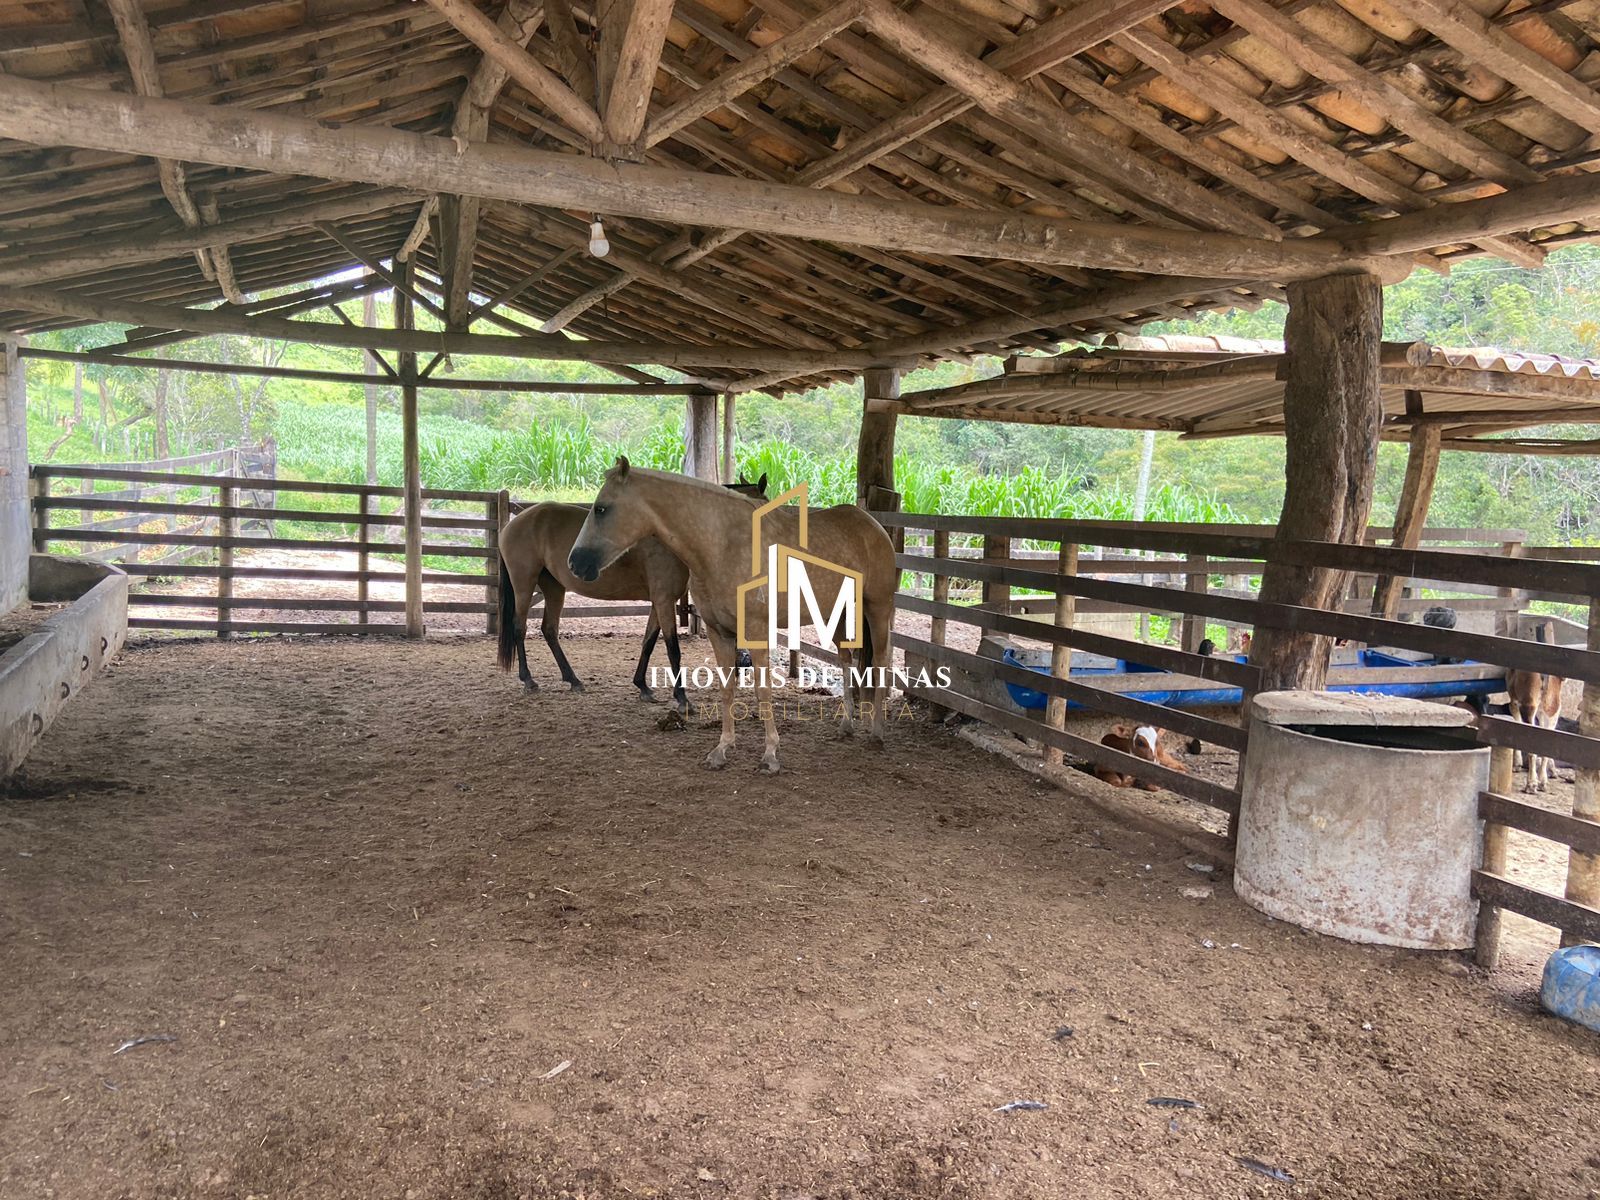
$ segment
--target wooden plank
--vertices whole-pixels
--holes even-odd
[[[1247,746],[1248,735],[1246,729],[1179,709],[1148,702],[1063,677],[1049,676],[989,658],[897,633],[893,641],[897,647],[935,663],[956,667],[981,678],[992,678],[1041,692],[1050,697],[1076,701],[1093,711],[1127,717],[1141,724],[1182,733],[1243,753]],[[1053,729],[1065,728],[1049,722],[1047,715],[1046,724]]]
[[[1490,791],[1481,793],[1479,799],[1479,815],[1483,820],[1526,832],[1590,854],[1600,854],[1600,823],[1545,809],[1529,803]]]
[[[741,228],[783,236],[914,251],[1176,275],[1219,273],[1228,278],[1313,276],[1353,266],[1346,247],[1304,239],[1286,240],[1105,222],[1083,222],[881,199],[701,172],[595,159],[514,145],[472,144],[459,149],[448,139],[371,125],[327,126],[300,118],[51,85],[0,75],[0,135],[48,146],[62,145],[170,157],[250,170],[283,171],[282,147],[292,146],[295,173],[389,186],[404,186],[545,207],[591,211],[693,225]],[[0,289],[0,304],[28,311],[51,312],[15,289]],[[64,297],[51,303],[75,302],[78,316],[118,321],[105,301],[88,313],[86,298]],[[205,316],[135,318],[131,321],[178,330]],[[487,22],[466,0],[428,0],[472,13]],[[701,356],[700,365],[736,365]],[[583,344],[584,356],[597,361],[591,343]],[[661,361],[653,355],[640,355],[627,361]]]
[[[53,497],[41,502],[46,508],[88,511],[112,511],[151,514],[186,514],[235,520],[242,519],[277,520],[357,526],[401,526],[405,522],[402,516],[355,512],[333,512],[231,504],[225,505],[137,500],[109,501],[92,494],[88,496]],[[424,528],[473,530],[478,531],[492,529],[494,524],[485,518],[424,514]],[[220,488],[231,493],[238,485],[222,482]]]
[[[265,597],[243,596],[220,602],[216,597],[134,591],[130,593],[129,604],[137,607],[217,609],[223,627],[232,622],[225,614],[228,609],[244,610],[358,612],[405,613],[404,600],[380,600],[334,597]],[[482,601],[443,601],[431,600],[428,605],[429,612],[484,613],[491,611],[491,606]]]
[[[399,624],[359,624],[349,623],[220,621],[155,616],[151,617],[130,617],[127,624],[133,629],[190,630],[223,633],[294,634],[325,635],[367,635],[402,636],[405,628]]]
[[[233,570],[235,579],[277,579],[307,581],[357,582],[363,577],[363,571],[315,568],[269,567],[236,566]],[[214,578],[218,571],[216,564],[174,564],[162,566],[157,564],[129,563],[121,567],[127,575],[164,578]],[[486,574],[433,571],[424,573],[423,583],[468,586],[488,586],[492,577]],[[404,584],[403,572],[369,571],[364,573],[371,582]]]
[[[1068,629],[1012,617],[981,608],[934,601],[900,593],[895,600],[898,608],[973,626],[985,630],[1052,644],[1064,644],[1085,652],[1118,659],[1127,658],[1146,665],[1246,688],[1251,687],[1259,677],[1255,667],[1226,658],[1192,655],[1173,649],[1089,632],[1079,628]]]
[[[1013,714],[952,690],[909,688],[907,694],[927,700],[1026,739],[1053,746],[1094,763],[1160,785],[1175,793],[1234,815],[1238,810],[1238,794],[1199,777],[1174,771],[1066,732],[1052,729],[1043,723]]]
[[[1480,902],[1517,913],[1547,925],[1555,927],[1583,942],[1600,942],[1600,910],[1518,884],[1498,875],[1479,870],[1473,872],[1472,893]]]
[[[1054,603],[1053,622],[1058,629],[1075,627],[1077,614],[1076,598],[1066,594],[1058,594]],[[1070,680],[1072,653],[1071,646],[1056,644],[1051,647],[1051,677],[1059,681]],[[1077,575],[1079,565],[1079,547],[1074,543],[1064,542],[1058,547],[1056,568],[1058,573],[1065,575]],[[1046,723],[1053,729],[1063,729],[1065,725],[1066,707],[1063,696],[1051,691],[1046,710]],[[1047,761],[1059,765],[1062,755],[1058,748],[1052,747],[1046,751]],[[1196,648],[1185,644],[1182,649],[1191,653]]]
[[[1484,744],[1507,747],[1557,759],[1577,767],[1600,768],[1600,739],[1526,724],[1513,718],[1485,715],[1478,718],[1478,740]]]
[[[222,549],[225,539],[214,535],[129,532],[115,533],[95,533],[72,531],[60,536],[51,530],[50,540],[125,545],[161,545],[184,546],[197,549]],[[355,542],[327,539],[297,539],[277,537],[233,537],[226,542],[236,549],[284,549],[353,551]],[[482,546],[423,544],[423,556],[461,557],[482,558]],[[405,551],[405,543],[371,543],[371,553],[403,555]]]

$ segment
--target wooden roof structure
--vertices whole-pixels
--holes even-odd
[[[0,9],[0,328],[29,331],[95,320],[132,325],[123,353],[217,330],[401,351],[590,359],[650,383],[640,366],[665,365],[722,390],[793,388],[947,357],[1032,350],[1198,311],[1282,298],[1284,282],[1356,267],[1388,277],[1485,253],[1536,266],[1550,247],[1595,236],[1600,210],[1600,92],[1600,0],[1186,0],[487,0],[93,0],[37,0]],[[368,331],[301,315],[390,283],[406,261],[416,298],[449,332]],[[603,259],[587,252],[596,213],[613,248]],[[352,268],[374,277],[319,284]]]
[[[1112,335],[1099,347],[1075,349],[1055,356],[1013,356],[1002,375],[949,388],[905,393],[897,401],[872,400],[875,410],[905,415],[1053,425],[1177,431],[1190,438],[1284,434],[1285,344],[1228,337]],[[1485,436],[1539,425],[1600,423],[1600,360],[1508,352],[1486,348],[1451,349],[1420,343],[1384,343],[1379,359],[1384,440],[1405,441],[1417,426],[1436,426],[1444,448],[1522,453],[1596,453],[1594,442],[1536,438],[1494,439]]]

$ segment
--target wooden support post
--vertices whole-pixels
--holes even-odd
[[[49,543],[50,509],[40,502],[49,499],[51,484],[51,477],[47,475],[33,477],[30,489],[33,502],[33,548],[35,552],[43,553],[47,551]],[[85,523],[85,513],[79,512],[79,524]],[[26,599],[26,591],[21,598]]]
[[[1523,590],[1512,587],[1501,587],[1495,593],[1504,601],[1495,614],[1495,635],[1514,638],[1521,636],[1519,616],[1524,600]],[[1520,558],[1524,556],[1524,543],[1520,541],[1509,541],[1501,544],[1501,554],[1507,558]]]
[[[1188,653],[1197,653],[1206,636],[1206,622],[1204,617],[1185,613],[1181,623],[1181,648]],[[1196,556],[1186,560],[1187,573],[1185,585],[1187,592],[1204,596],[1210,590],[1206,556]]]
[[[739,477],[736,469],[735,448],[736,433],[735,416],[735,394],[730,392],[722,396],[722,482],[730,484],[738,482]]]
[[[983,607],[1002,613],[1010,613],[1011,587],[1007,584],[983,581],[981,592],[981,603]],[[1007,566],[1011,551],[1011,537],[1002,535],[986,534],[982,540],[982,559],[1001,567]]]
[[[1600,908],[1600,856],[1570,849],[1565,894],[1569,900],[1594,908]],[[1578,767],[1575,772],[1572,816],[1591,821],[1600,821],[1600,772],[1592,768]],[[1579,733],[1586,737],[1600,737],[1600,684],[1585,682],[1579,713]],[[1586,648],[1591,651],[1600,650],[1600,600],[1590,599]],[[1582,940],[1574,935],[1563,934],[1562,945],[1570,945]]]
[[[948,603],[950,588],[950,576],[940,573],[935,573],[932,580],[931,598],[936,603]],[[933,557],[941,559],[948,558],[950,553],[950,535],[948,530],[934,530],[933,535]],[[947,630],[947,619],[941,616],[935,616],[931,622],[931,639],[934,644],[942,646],[946,644]]]
[[[857,504],[870,510],[899,510],[900,499],[894,480],[894,445],[897,419],[896,414],[872,411],[873,400],[894,401],[900,399],[900,375],[896,369],[873,369],[865,372],[863,410],[857,453]]]
[[[1379,386],[1383,289],[1377,277],[1367,274],[1344,274],[1290,283],[1285,339],[1286,491],[1276,536],[1280,539],[1360,544],[1364,537],[1371,501],[1382,413]],[[1262,628],[1255,634],[1251,661],[1262,669],[1260,690],[1320,689],[1325,681],[1332,641],[1324,636]],[[1272,562],[1264,570],[1260,600],[1331,610],[1338,605],[1345,579],[1342,572]]]
[[[503,526],[504,498],[509,494],[503,491],[485,501],[485,517],[491,524],[485,530],[485,565],[490,581],[486,586],[486,601],[489,609],[486,620],[486,632],[490,635],[497,635],[499,623],[499,530]]]
[[[1058,593],[1054,607],[1054,623],[1057,628],[1070,629],[1075,624],[1076,598],[1070,594]],[[1070,675],[1072,648],[1058,643],[1051,646],[1051,677],[1060,680],[1067,680]],[[1078,544],[1062,542],[1059,547],[1057,570],[1060,575],[1074,576],[1078,573]],[[1046,721],[1049,727],[1058,731],[1064,729],[1067,705],[1064,697],[1052,695],[1047,700]],[[1060,766],[1064,759],[1063,751],[1057,746],[1047,744],[1045,750],[1046,763]]]
[[[1396,548],[1413,549],[1419,545],[1436,479],[1440,455],[1442,428],[1434,424],[1421,424],[1412,427],[1405,477],[1396,513],[1392,546]],[[1405,581],[1394,576],[1379,576],[1373,589],[1372,614],[1388,619],[1394,619]],[[1420,395],[1409,390],[1406,395],[1409,408],[1415,395],[1420,407]]]
[[[718,482],[717,427],[716,397],[712,394],[690,395],[686,401],[684,473],[703,480]]]
[[[223,540],[218,552],[218,572],[216,592],[216,610],[219,627],[218,638],[226,641],[231,638],[231,631],[221,627],[231,622],[233,585],[234,551],[230,541],[236,536],[236,518],[225,512],[219,515],[218,533]],[[225,509],[235,505],[235,489],[232,485],[222,484],[218,488],[218,505]]]
[[[1498,964],[1503,913],[1499,908],[1480,902],[1476,925],[1474,954],[1476,963],[1486,970],[1493,970]],[[1484,828],[1481,866],[1484,871],[1503,876],[1507,868],[1509,828],[1493,822],[1485,822]],[[1513,787],[1514,751],[1509,747],[1496,746],[1491,749],[1489,791],[1501,795],[1510,795]]]
[[[370,541],[370,527],[365,518],[372,514],[374,510],[372,493],[364,490],[359,495],[359,513],[362,518],[358,531],[358,577],[357,582],[358,624],[365,626],[369,621],[368,603],[369,599]]]
[[[405,637],[422,638],[425,632],[422,587],[422,525],[424,506],[421,481],[418,418],[417,359],[413,352],[400,352],[397,363],[402,385],[405,580]],[[403,285],[393,292],[396,329],[411,330],[414,322],[413,303],[404,286],[409,285],[413,268],[409,262],[394,264],[397,277]]]

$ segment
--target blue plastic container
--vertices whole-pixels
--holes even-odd
[[[1580,945],[1557,950],[1549,959],[1544,970],[1541,991],[1541,1005],[1554,1014],[1600,1033],[1600,946]]]

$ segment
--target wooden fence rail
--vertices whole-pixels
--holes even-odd
[[[896,558],[903,571],[928,585],[900,593],[900,608],[932,618],[929,638],[896,633],[896,644],[910,659],[953,667],[954,690],[912,690],[912,694],[1096,764],[1144,778],[1233,815],[1239,806],[1238,777],[1230,789],[1136,761],[1064,730],[1066,701],[1187,734],[1249,755],[1248,730],[1172,707],[1157,705],[1069,675],[1073,650],[1121,659],[1185,676],[1254,690],[1260,673],[1249,664],[1194,653],[1208,620],[1236,627],[1288,630],[1484,664],[1485,678],[1514,669],[1581,679],[1586,687],[1578,733],[1569,733],[1486,716],[1478,721],[1478,734],[1504,772],[1482,800],[1486,857],[1473,882],[1482,910],[1480,956],[1493,959],[1502,908],[1557,926],[1567,938],[1600,938],[1600,603],[1600,566],[1583,553],[1511,555],[1523,535],[1511,530],[1461,531],[1478,546],[1418,549],[1278,541],[1270,529],[939,516],[886,512],[875,514],[910,550]],[[1589,609],[1586,646],[1560,646],[1496,634],[1437,628],[1368,614],[1267,603],[1247,590],[1212,590],[1211,576],[1260,573],[1272,562],[1334,569],[1375,590],[1387,578],[1470,593],[1462,608],[1514,612],[1527,597],[1550,598]],[[1577,769],[1576,812],[1558,815],[1508,797],[1512,750],[1556,757]],[[1502,848],[1507,828],[1521,829],[1569,847],[1567,893],[1561,897],[1506,877]],[[1078,615],[1095,611],[1171,613],[1182,621],[1181,650],[1074,627]],[[953,624],[1039,643],[1053,648],[1048,676],[946,645]],[[1019,684],[1051,697],[1043,721],[988,702],[979,692],[1003,683]],[[1385,670],[1385,677],[1436,678],[1440,667]],[[956,603],[962,581],[981,587],[980,603]],[[1084,545],[1118,551],[1096,559],[1080,553]],[[1043,594],[1031,600],[1013,598],[1014,588]],[[1022,550],[1022,540],[1054,549]],[[1153,562],[1125,552],[1161,555]]]

